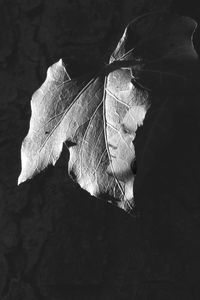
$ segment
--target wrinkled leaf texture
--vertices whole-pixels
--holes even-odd
[[[70,158],[68,168],[71,175],[81,186],[91,194],[97,197],[106,199],[111,202],[128,211],[134,206],[134,182],[135,176],[132,171],[131,164],[135,158],[134,140],[137,133],[137,128],[142,125],[149,107],[154,104],[151,95],[152,91],[162,92],[158,106],[162,106],[162,94],[176,90],[181,91],[193,79],[198,58],[192,42],[192,37],[197,23],[190,18],[177,16],[164,12],[156,12],[141,16],[132,21],[126,28],[124,33],[110,59],[109,64],[102,68],[97,76],[71,79],[61,59],[48,69],[46,80],[38,90],[32,95],[31,106],[32,112],[29,131],[22,144],[21,154],[22,170],[18,180],[18,184],[31,178],[51,164],[55,165],[61,153],[64,143],[69,146]],[[144,146],[148,148],[148,142]]]

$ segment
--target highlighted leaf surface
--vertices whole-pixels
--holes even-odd
[[[94,77],[89,76],[81,79],[71,79],[61,59],[48,69],[46,80],[38,90],[32,95],[31,106],[32,112],[29,131],[23,142],[21,151],[22,169],[18,182],[19,183],[31,178],[51,164],[55,164],[59,157],[64,143],[68,146],[70,151],[69,172],[81,186],[95,196],[105,198],[126,210],[131,209],[134,203],[133,188],[135,175],[132,170],[131,165],[135,158],[135,151],[133,142],[136,136],[138,127],[142,125],[148,109],[153,103],[153,98],[150,104],[150,91],[158,87],[166,90],[175,85],[179,85],[191,79],[193,74],[190,72],[198,59],[192,43],[192,37],[196,24],[193,20],[185,17],[172,16],[165,13],[151,13],[138,18],[128,25],[117,47],[111,56],[109,65],[105,67]],[[146,142],[145,147],[149,147]]]

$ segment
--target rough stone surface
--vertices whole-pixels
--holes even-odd
[[[21,143],[28,130],[30,114],[30,97],[44,80],[48,66],[62,57],[67,64],[71,73],[80,75],[88,68],[107,62],[107,58],[115,45],[126,24],[134,17],[145,12],[167,8],[171,1],[141,0],[83,0],[16,0],[1,0],[0,5],[0,172],[0,300],[25,300],[102,299],[173,300],[200,299],[199,281],[200,257],[199,224],[200,220],[198,162],[199,149],[196,145],[199,131],[198,115],[191,110],[191,116],[183,115],[177,120],[176,149],[173,144],[167,146],[169,155],[167,162],[161,154],[160,160],[162,168],[158,165],[155,174],[147,184],[146,194],[140,195],[143,223],[136,218],[130,217],[120,210],[90,196],[71,181],[67,174],[67,165],[68,153],[65,148],[61,157],[55,167],[50,167],[31,181],[17,187],[17,180],[20,170],[20,151]],[[176,196],[172,195],[172,188],[167,190],[165,195],[157,193],[151,200],[147,199],[157,181],[166,186],[159,178],[159,173],[171,164],[171,172],[165,178],[164,182],[170,177],[170,183],[173,187],[173,178],[170,174],[181,174],[178,190]],[[190,1],[186,6],[180,1],[173,1],[171,7],[173,11],[192,16],[198,20],[200,14],[194,1]],[[181,156],[182,165],[175,164],[173,158]],[[198,50],[199,40],[196,34],[195,39]],[[189,123],[183,125],[187,116]],[[179,153],[179,149],[184,149],[184,153]],[[190,189],[185,188],[189,183]]]

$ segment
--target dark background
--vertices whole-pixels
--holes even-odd
[[[20,172],[20,153],[21,143],[28,130],[30,114],[30,100],[33,93],[45,79],[47,67],[62,57],[67,65],[72,75],[79,75],[106,62],[108,57],[128,22],[136,16],[149,11],[168,8],[175,12],[192,17],[198,21],[200,17],[200,10],[196,2],[189,0],[185,5],[182,1],[129,0],[0,0],[0,172],[0,300],[40,300],[105,299],[169,300],[200,299],[200,227],[199,192],[199,149],[198,145],[199,129],[198,111],[188,103],[188,110],[182,112],[176,120],[174,134],[174,143],[168,145],[167,151],[159,157],[150,181],[146,182],[143,194],[139,196],[141,210],[137,218],[128,215],[118,208],[91,197],[70,180],[67,174],[67,164],[68,152],[65,148],[57,164],[27,183],[17,186],[17,178]],[[199,53],[199,28],[194,37],[195,47]],[[176,193],[174,187],[175,180],[179,184]]]

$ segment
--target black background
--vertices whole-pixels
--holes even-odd
[[[65,148],[57,164],[28,182],[17,187],[17,178],[20,172],[20,151],[21,143],[28,130],[30,114],[30,97],[44,80],[48,66],[62,57],[72,75],[81,75],[87,70],[96,68],[107,60],[126,24],[137,15],[150,11],[169,7],[174,12],[200,19],[200,10],[196,1],[188,1],[186,5],[182,1],[112,0],[87,1],[75,0],[0,0],[0,7],[0,177],[0,300],[24,300],[119,299],[155,300],[176,299],[200,299],[200,240],[199,179],[199,149],[198,145],[199,129],[198,110],[188,102],[188,109],[180,111],[175,123],[173,143],[167,145],[167,150],[163,153],[159,153],[151,178],[138,198],[140,210],[137,217],[131,217],[121,210],[90,196],[71,181],[67,174],[67,166],[68,152]],[[199,28],[194,37],[195,48],[199,53]],[[179,183],[177,192],[174,182]]]

